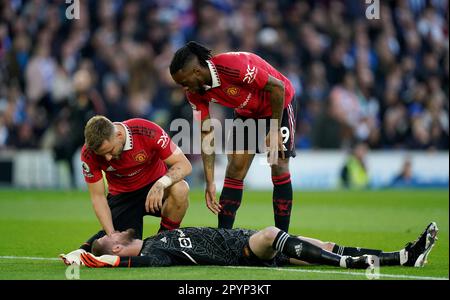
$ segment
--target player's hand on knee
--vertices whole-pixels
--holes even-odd
[[[266,137],[266,146],[268,150],[268,163],[271,165],[277,165],[278,163],[278,152],[281,151],[282,159],[286,158],[285,157],[283,149],[284,149],[283,140],[281,134],[278,130],[271,130]]]
[[[120,257],[115,255],[103,255],[99,257],[97,257],[92,254],[88,252],[83,252],[80,257],[82,262],[88,267],[93,268],[114,267],[118,266],[120,262]]]
[[[146,199],[145,208],[147,212],[151,212],[154,213],[161,210],[162,206],[162,201],[164,194],[164,187],[160,184],[158,182],[153,185],[148,194]]]
[[[80,258],[81,254],[86,252],[85,250],[81,249],[77,249],[67,254],[60,254],[59,256],[66,265],[70,265],[74,264],[77,265],[81,265],[82,263],[81,259]]]

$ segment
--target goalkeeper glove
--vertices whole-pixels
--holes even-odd
[[[103,255],[99,257],[97,257],[90,253],[86,252],[82,253],[80,258],[83,263],[88,267],[93,268],[112,267],[116,267],[119,265],[120,261],[120,257],[115,255]]]
[[[80,261],[80,256],[81,254],[86,252],[86,251],[82,249],[78,249],[66,254],[60,254],[59,256],[63,261],[66,265],[73,265],[71,264],[81,265],[82,263],[81,259]]]

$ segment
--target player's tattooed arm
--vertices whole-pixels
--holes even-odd
[[[158,182],[162,183],[163,188],[167,188],[173,184],[179,182],[192,172],[192,166],[191,164],[179,147],[177,147],[173,154],[163,161],[169,166],[169,169],[163,177],[158,180]]]
[[[209,116],[204,120],[202,121],[201,126],[201,153],[203,164],[206,183],[210,184],[214,182],[215,151],[214,148],[215,143],[214,138],[214,129],[211,125],[211,120]]]
[[[171,167],[166,174],[172,181],[174,183],[179,181],[185,177],[186,176],[184,170],[179,166],[175,165]]]
[[[201,149],[204,172],[206,184],[205,195],[206,204],[208,208],[215,214],[219,214],[221,207],[216,198],[216,187],[214,181],[215,154],[214,143],[214,129],[212,126],[210,117],[209,116],[204,120],[202,121],[201,128]]]
[[[280,133],[282,119],[284,106],[285,91],[285,87],[283,82],[269,75],[268,81],[264,89],[265,90],[270,92],[270,99],[271,103],[272,113],[271,119],[277,121],[275,124],[271,121],[269,133],[266,138],[266,145],[269,151],[268,159],[269,165],[276,165],[278,162],[278,152],[281,151],[281,156],[283,160],[285,156],[283,149],[283,144],[282,137]]]

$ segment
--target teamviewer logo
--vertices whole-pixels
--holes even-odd
[[[71,20],[76,19],[80,19],[80,5],[79,0],[65,0],[66,4],[70,4],[66,9],[65,15],[67,19]]]
[[[380,18],[380,1],[378,0],[365,0],[365,2],[367,6],[365,13],[367,19],[372,20],[374,19],[379,20]]]

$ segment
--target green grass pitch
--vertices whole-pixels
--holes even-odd
[[[430,221],[436,221],[440,230],[438,240],[424,268],[384,267],[380,269],[382,279],[444,279],[449,277],[449,243],[448,239],[449,219],[449,190],[403,190],[387,191],[362,191],[296,192],[291,219],[290,233],[336,242],[342,245],[384,249],[388,251],[399,250],[407,242],[415,239]],[[66,266],[56,259],[59,253],[65,253],[76,248],[100,227],[93,212],[87,192],[71,191],[0,190],[0,279],[47,279],[66,280]],[[321,279],[348,279],[367,280],[364,270],[346,270],[337,268],[317,266],[277,268],[242,268],[207,266],[186,266],[182,267],[125,269],[89,269],[81,266],[79,279],[127,279],[190,280],[194,279],[221,280],[284,280]],[[271,191],[261,192],[245,190],[242,204],[237,216],[235,227],[260,229],[273,224]],[[201,190],[190,192],[190,206],[182,226],[217,226],[216,218],[206,207]],[[159,228],[159,219],[149,216],[144,219],[144,236],[152,235]]]

